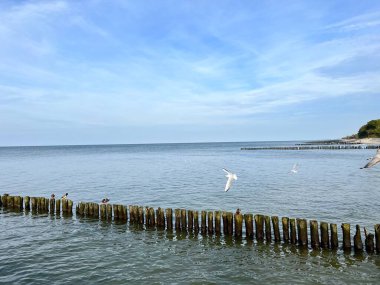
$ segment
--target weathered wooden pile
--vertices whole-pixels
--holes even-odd
[[[367,253],[371,254],[375,252],[380,253],[380,223],[374,226],[374,234],[365,232],[363,244],[360,226],[356,225],[355,235],[351,239],[351,228],[349,223],[342,223],[342,241],[338,241],[338,229],[337,224],[323,222],[319,223],[315,220],[309,221],[309,231],[307,219],[281,217],[282,230],[280,232],[280,220],[278,216],[269,216],[258,214],[254,215],[249,213],[245,214],[222,211],[200,211],[200,220],[198,210],[174,209],[174,216],[172,209],[155,208],[132,205],[126,206],[118,204],[101,204],[90,202],[78,202],[75,213],[78,218],[88,218],[123,222],[142,226],[148,228],[154,228],[171,231],[184,231],[195,234],[210,235],[230,237],[239,240],[243,238],[254,241],[271,243],[271,242],[297,245],[301,247],[306,247],[310,245],[312,249],[336,249],[340,248],[346,251],[362,252],[365,248]],[[41,214],[54,214],[58,216],[68,216],[73,215],[73,202],[68,199],[48,199],[43,197],[15,196],[5,194],[0,197],[0,206],[7,210],[31,212]]]

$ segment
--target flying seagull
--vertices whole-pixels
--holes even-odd
[[[367,168],[371,167],[380,162],[380,149],[378,149],[375,156],[372,159],[372,160],[367,163],[363,168]]]
[[[231,188],[233,180],[237,180],[237,175],[232,173],[229,171],[223,168],[223,171],[227,173],[226,177],[228,178],[225,188],[225,192],[226,192]]]
[[[292,169],[291,170],[292,173],[297,173],[298,171],[298,164],[296,164],[298,163],[294,164]]]

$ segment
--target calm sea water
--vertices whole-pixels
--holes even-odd
[[[241,151],[241,147],[278,145],[291,145],[295,142],[254,142],[247,143],[162,144],[150,145],[67,146],[45,147],[20,147],[0,148],[0,192],[12,194],[49,197],[52,192],[59,196],[67,192],[73,201],[98,202],[107,195],[112,203],[133,204],[156,207],[204,210],[234,210],[239,207],[244,212],[303,218],[338,223],[346,222],[367,227],[372,233],[374,224],[380,223],[380,167],[360,170],[375,150]],[[18,213],[10,213],[0,210],[0,284],[94,284],[98,283],[115,284],[195,283],[220,284],[272,284],[276,283],[291,284],[359,284],[380,284],[380,256],[345,254],[341,252],[301,250],[292,246],[259,244],[243,241],[238,243],[220,238],[195,236],[152,230],[141,230],[122,224],[72,218],[64,218]],[[224,192],[225,178],[222,167],[237,173],[238,177],[229,193]],[[299,163],[299,171],[295,175],[290,172],[294,163]]]

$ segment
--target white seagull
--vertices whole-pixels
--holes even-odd
[[[292,169],[291,170],[292,173],[297,173],[298,171],[298,163],[294,164]]]
[[[372,160],[367,163],[363,168],[369,168],[380,162],[380,149],[378,149],[375,156],[372,159]]]
[[[232,173],[229,171],[223,168],[223,171],[227,173],[226,177],[228,178],[225,188],[225,192],[226,192],[231,188],[233,180],[237,180],[237,175]]]

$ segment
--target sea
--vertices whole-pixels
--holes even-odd
[[[290,146],[304,142],[257,142],[103,145],[0,147],[0,194],[49,197],[54,193],[58,198],[66,192],[75,205],[80,202],[99,202],[107,196],[111,203],[176,209],[236,211],[238,207],[241,212],[322,221],[338,224],[340,243],[342,238],[340,223],[350,223],[352,237],[356,224],[360,225],[364,241],[363,227],[374,234],[374,225],[380,223],[380,165],[367,169],[360,169],[376,151],[372,149],[307,150],[241,150],[248,147]],[[75,217],[61,217],[47,214],[17,213],[0,208],[0,284],[380,284],[380,255],[327,250],[302,249],[292,245],[277,243],[260,243],[244,240],[236,241],[224,237],[195,235],[190,233],[151,229],[141,229],[127,223],[111,222]],[[224,191],[226,179],[223,167],[239,177],[228,192]],[[297,173],[290,172],[295,164],[299,164]]]

